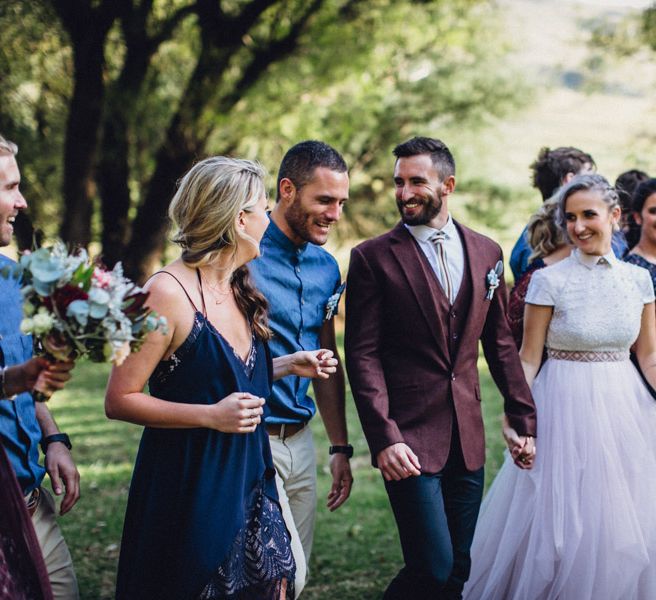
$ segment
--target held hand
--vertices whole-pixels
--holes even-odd
[[[335,373],[338,362],[333,356],[333,352],[325,349],[311,351],[301,351],[291,354],[290,373],[297,376],[302,377],[328,379],[331,374]]]
[[[421,469],[418,458],[410,448],[404,443],[397,443],[389,446],[378,453],[377,458],[377,464],[386,481],[398,481],[413,476],[417,476],[421,474]]]
[[[207,427],[226,433],[249,433],[254,432],[257,426],[261,421],[265,400],[249,393],[239,392],[234,392],[210,407],[210,419]]]
[[[536,447],[534,438],[530,436],[521,436],[520,438],[523,442],[522,448],[515,462],[516,465],[522,469],[529,470],[533,467],[536,454]]]
[[[73,507],[80,497],[80,476],[69,450],[62,442],[53,442],[48,445],[45,460],[45,467],[49,475],[54,493],[59,496],[65,489],[65,494],[60,507],[60,515],[64,515]]]
[[[350,494],[353,482],[349,459],[345,454],[337,453],[330,456],[330,469],[332,476],[333,482],[327,498],[327,507],[331,512],[339,508],[348,498]]]
[[[513,460],[519,468],[527,470],[532,468],[536,451],[534,438],[530,436],[519,436],[513,428],[506,426],[503,429],[503,434],[510,453]]]

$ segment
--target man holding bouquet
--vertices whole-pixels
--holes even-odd
[[[79,499],[79,474],[70,453],[71,445],[67,435],[59,431],[50,413],[43,403],[36,404],[28,390],[33,389],[36,383],[55,389],[61,389],[69,378],[73,363],[50,364],[43,359],[32,358],[32,337],[21,334],[20,325],[23,315],[19,282],[14,278],[0,278],[0,440],[14,469],[25,498],[43,554],[54,596],[57,600],[78,598],[77,583],[70,554],[55,518],[55,506],[51,494],[41,486],[46,470],[49,474],[55,495],[64,494],[60,510],[61,515],[67,513]],[[6,247],[11,243],[15,218],[27,205],[19,189],[20,175],[15,156],[18,147],[0,136],[0,247]],[[39,464],[39,444],[45,454],[45,468]],[[0,268],[14,263],[0,254]]]

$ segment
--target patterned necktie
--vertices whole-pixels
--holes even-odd
[[[446,234],[442,231],[438,231],[430,236],[429,241],[434,245],[437,256],[437,264],[438,278],[450,304],[453,304],[454,300],[454,291],[448,267],[446,252],[444,246],[444,242],[446,238]]]

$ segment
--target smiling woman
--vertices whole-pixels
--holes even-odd
[[[578,175],[560,191],[561,222],[576,248],[569,257],[533,273],[526,298],[524,341],[519,355],[537,407],[539,427],[535,467],[529,472],[516,471],[507,458],[484,501],[472,550],[472,575],[464,593],[466,598],[601,598],[609,600],[653,597],[656,581],[656,525],[651,508],[645,506],[656,493],[656,445],[652,436],[656,425],[656,405],[629,358],[629,349],[633,346],[648,383],[656,385],[656,324],[653,286],[646,270],[619,261],[611,250],[611,235],[621,215],[616,191],[600,175]],[[546,345],[548,359],[542,364],[543,350]]]

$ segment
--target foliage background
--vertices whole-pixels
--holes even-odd
[[[384,231],[396,220],[391,183],[391,148],[400,140],[418,133],[442,137],[455,152],[458,168],[458,191],[450,205],[456,217],[499,240],[507,252],[540,199],[530,186],[528,168],[541,146],[575,145],[593,154],[602,173],[612,180],[622,171],[635,166],[655,174],[656,106],[656,68],[654,61],[656,10],[643,12],[651,3],[638,0],[499,0],[491,3],[466,0],[413,2],[377,0],[363,4],[333,1],[308,26],[295,53],[276,63],[226,113],[209,106],[202,116],[209,133],[202,149],[206,153],[231,153],[261,160],[273,175],[286,147],[303,138],[320,137],[343,151],[352,168],[351,200],[329,244],[346,272],[349,249],[360,239]],[[73,91],[73,60],[67,37],[48,2],[0,2],[0,131],[21,145],[19,158],[33,222],[50,237],[60,232],[65,209],[62,166],[68,108]],[[127,491],[141,428],[105,419],[102,407],[106,369],[80,364],[73,384],[51,404],[61,428],[71,434],[82,476],[83,498],[62,524],[73,553],[84,599],[111,598]],[[355,489],[349,502],[333,515],[320,508],[308,599],[375,599],[401,561],[394,524],[378,473],[371,469],[365,443],[349,397],[349,427],[355,448]],[[140,94],[131,102],[128,122],[130,218],[134,218],[156,164],[156,155],[199,50],[197,23],[185,18],[154,56]],[[482,385],[488,440],[487,482],[499,467],[502,448],[498,427],[501,402],[482,362]],[[122,33],[116,25],[108,31],[104,80],[109,87],[117,79],[125,53]],[[102,250],[101,199],[96,185],[89,187],[93,213],[90,241],[94,249]],[[322,497],[328,489],[325,434],[315,421]],[[156,22],[185,3],[180,0],[154,1]],[[161,258],[172,257],[171,248]]]

